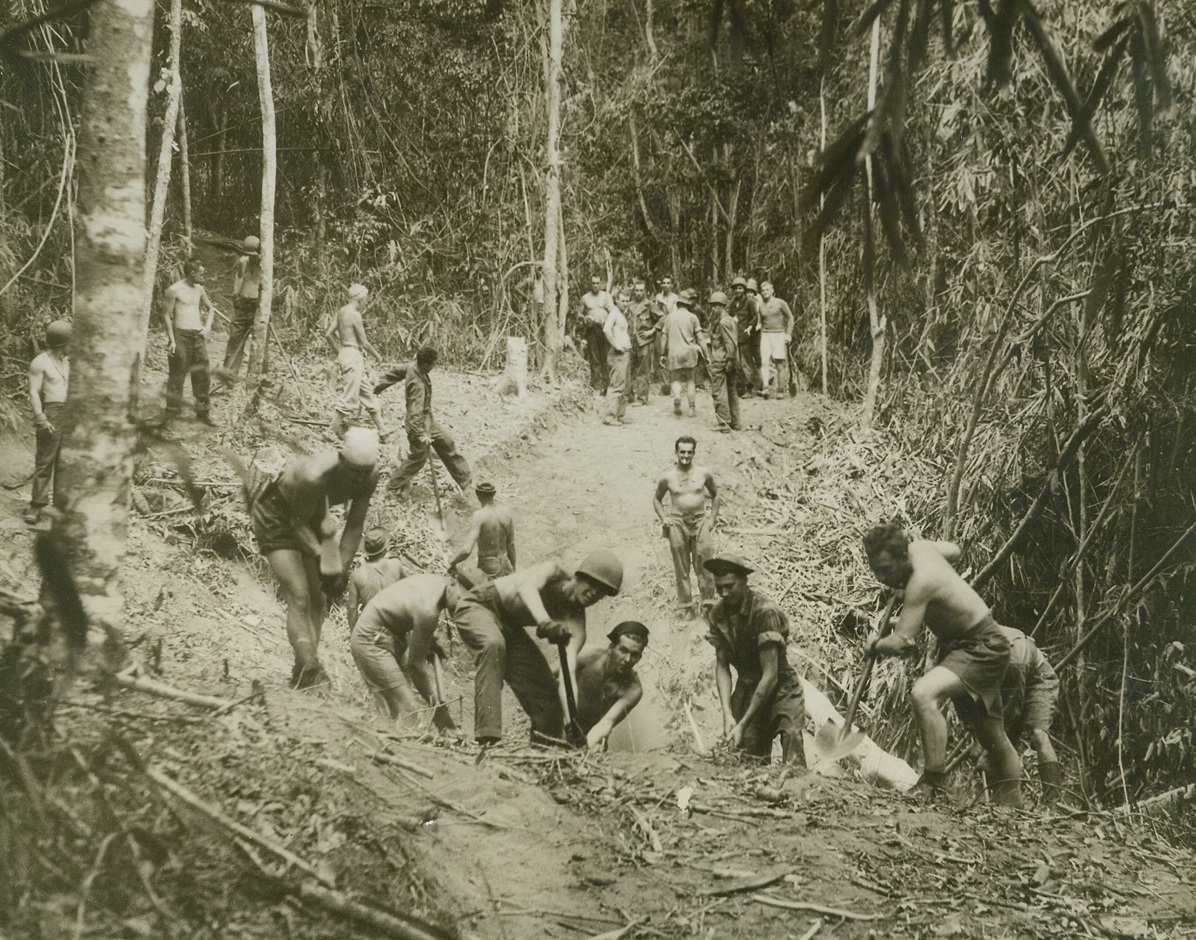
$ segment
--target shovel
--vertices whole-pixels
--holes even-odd
[[[559,643],[558,650],[562,679],[564,683],[568,713],[565,734],[566,739],[573,747],[584,747],[586,743],[586,736],[577,723],[577,708],[575,694],[571,675],[569,670],[566,649],[566,643]]]
[[[431,655],[434,672],[434,685],[436,697],[436,707],[433,713],[433,721],[438,730],[453,730],[456,726],[448,710],[443,693],[443,670],[441,656],[434,651]]]
[[[844,717],[844,722],[841,727],[827,721],[819,730],[814,740],[814,751],[820,761],[837,761],[849,755],[861,744],[865,737],[864,731],[852,729],[855,713],[863,693],[869,682],[876,655],[870,652],[866,656],[864,668],[855,688]],[[892,594],[885,609],[879,629],[880,637],[887,635],[897,594]]]

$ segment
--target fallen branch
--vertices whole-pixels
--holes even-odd
[[[122,687],[163,698],[176,700],[199,707],[225,711],[236,706],[237,702],[180,689],[146,677],[140,674],[143,667],[139,664],[135,664],[129,668],[112,676],[113,681]]]
[[[1170,809],[1190,800],[1196,799],[1196,783],[1174,788],[1156,796],[1131,804],[1124,804],[1116,810],[1121,813],[1142,812],[1157,813]]]
[[[770,906],[792,910],[804,910],[849,920],[870,921],[883,919],[883,915],[877,914],[862,914],[855,912],[807,902],[795,902],[760,894],[752,895],[752,900]]]
[[[646,918],[642,918],[633,921],[621,928],[590,937],[589,940],[621,940],[625,937],[635,928],[641,924],[646,922]]]
[[[735,881],[734,883],[720,887],[712,887],[700,889],[695,893],[699,896],[708,897],[724,896],[747,891],[752,891],[769,886],[783,879],[790,871],[786,868],[782,868],[760,875]]]
[[[272,873],[248,846],[239,845],[263,877],[283,890],[326,911],[366,926],[396,940],[458,940],[457,932],[438,927],[412,915],[386,910],[354,900],[342,892],[303,881],[295,882]]]
[[[370,755],[372,759],[377,762],[396,766],[417,774],[428,779],[434,779],[434,774],[421,766],[393,755],[378,751]]]
[[[229,831],[269,852],[289,865],[309,875],[327,886],[332,887],[334,883],[330,877],[320,872],[313,866],[273,840],[263,836],[224,815],[221,811],[201,799],[184,786],[153,767],[145,766],[144,773],[160,787],[185,804]]]

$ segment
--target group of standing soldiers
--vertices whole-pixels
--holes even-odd
[[[591,387],[608,398],[604,424],[628,424],[626,406],[647,404],[651,385],[660,382],[662,393],[672,395],[675,416],[682,415],[683,395],[691,416],[696,415],[696,389],[703,364],[708,376],[719,431],[741,430],[739,399],[756,395],[766,398],[781,395],[791,388],[790,355],[796,320],[789,305],[775,294],[772,282],[735,277],[730,298],[720,289],[709,294],[705,316],[698,310],[698,295],[690,288],[675,294],[671,277],[661,277],[659,291],[649,298],[646,280],[636,279],[630,290],[620,289],[615,296],[605,289],[600,275],[593,275],[573,323],[573,333],[589,366]]]

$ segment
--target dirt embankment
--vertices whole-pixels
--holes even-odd
[[[885,462],[875,440],[855,438],[845,413],[812,397],[746,404],[745,417],[758,431],[717,435],[709,418],[674,418],[665,399],[632,410],[630,427],[605,427],[585,392],[519,402],[494,398],[484,377],[435,374],[438,414],[516,512],[521,562],[579,560],[590,547],[616,550],[628,568],[624,592],[592,610],[590,641],[627,616],[645,621],[653,633],[641,670],[649,694],[622,742],[637,749],[578,757],[524,746],[521,721],[509,717],[507,745],[478,765],[472,746],[401,735],[373,713],[348,653],[344,618],[334,613],[322,642],[333,688],[306,695],[284,689],[290,659],[279,607],[258,566],[224,558],[246,544],[243,515],[219,486],[200,515],[164,480],[174,476],[172,450],[157,449],[139,468],[142,496],[154,495],[134,525],[127,576],[131,634],[137,653],[161,681],[232,700],[261,696],[219,714],[121,690],[74,689],[57,725],[81,756],[74,769],[33,768],[44,785],[43,815],[76,841],[46,853],[63,877],[44,873],[8,922],[17,935],[62,935],[78,921],[94,936],[347,937],[372,931],[286,889],[298,877],[159,792],[111,740],[114,733],[156,769],[196,791],[229,818],[286,847],[343,892],[418,918],[431,937],[702,937],[1073,936],[1178,937],[1191,935],[1196,902],[1192,853],[1171,847],[1136,819],[1092,812],[1053,818],[991,811],[982,805],[930,811],[850,779],[791,774],[694,754],[695,732],[677,716],[688,701],[705,745],[716,733],[711,654],[699,623],[677,615],[668,553],[651,510],[652,491],[682,432],[699,438],[698,461],[714,470],[724,505],[718,540],[757,563],[756,585],[782,601],[794,625],[790,656],[801,668],[841,675],[856,656],[840,615],[875,602],[853,543],[859,522],[891,513],[917,468]],[[218,485],[233,478],[215,450],[223,444],[271,469],[291,450],[320,447],[317,428],[292,421],[327,417],[329,376],[307,364],[250,418],[242,392],[217,407],[227,426],[214,434],[186,424],[173,433],[199,480]],[[432,560],[440,549],[425,518],[432,494],[422,485],[402,507],[383,501],[373,512],[417,560]],[[458,645],[447,674],[461,725],[470,728],[471,663]],[[8,511],[0,524],[22,566],[28,536]],[[138,838],[99,850],[113,818]],[[469,506],[457,499],[448,506],[454,538],[464,531]],[[79,906],[80,888],[91,872],[90,900]],[[392,425],[402,410],[398,399],[388,402]],[[54,808],[68,804],[79,826]]]

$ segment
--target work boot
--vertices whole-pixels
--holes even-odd
[[[204,412],[197,415],[197,421],[214,428],[220,426],[216,419],[212,416],[210,412]]]
[[[612,416],[608,416],[603,419],[603,424],[609,426],[619,426],[620,423],[619,420]]]
[[[681,401],[678,397],[673,400],[673,410],[675,416],[681,416],[682,414]]]
[[[40,507],[30,507],[24,515],[24,521],[26,525],[35,526],[39,523],[41,516],[41,511]]]
[[[304,667],[297,665],[293,671],[293,682],[292,687],[296,690],[306,690],[322,684],[330,684],[330,679],[322,665],[318,663]]]
[[[1024,802],[1021,792],[1020,779],[995,780],[991,781],[991,792],[993,801],[995,805],[1014,808],[1024,808]]]
[[[1063,775],[1060,762],[1056,761],[1039,763],[1039,774],[1042,786],[1042,798],[1044,803],[1054,805],[1062,796]]]

